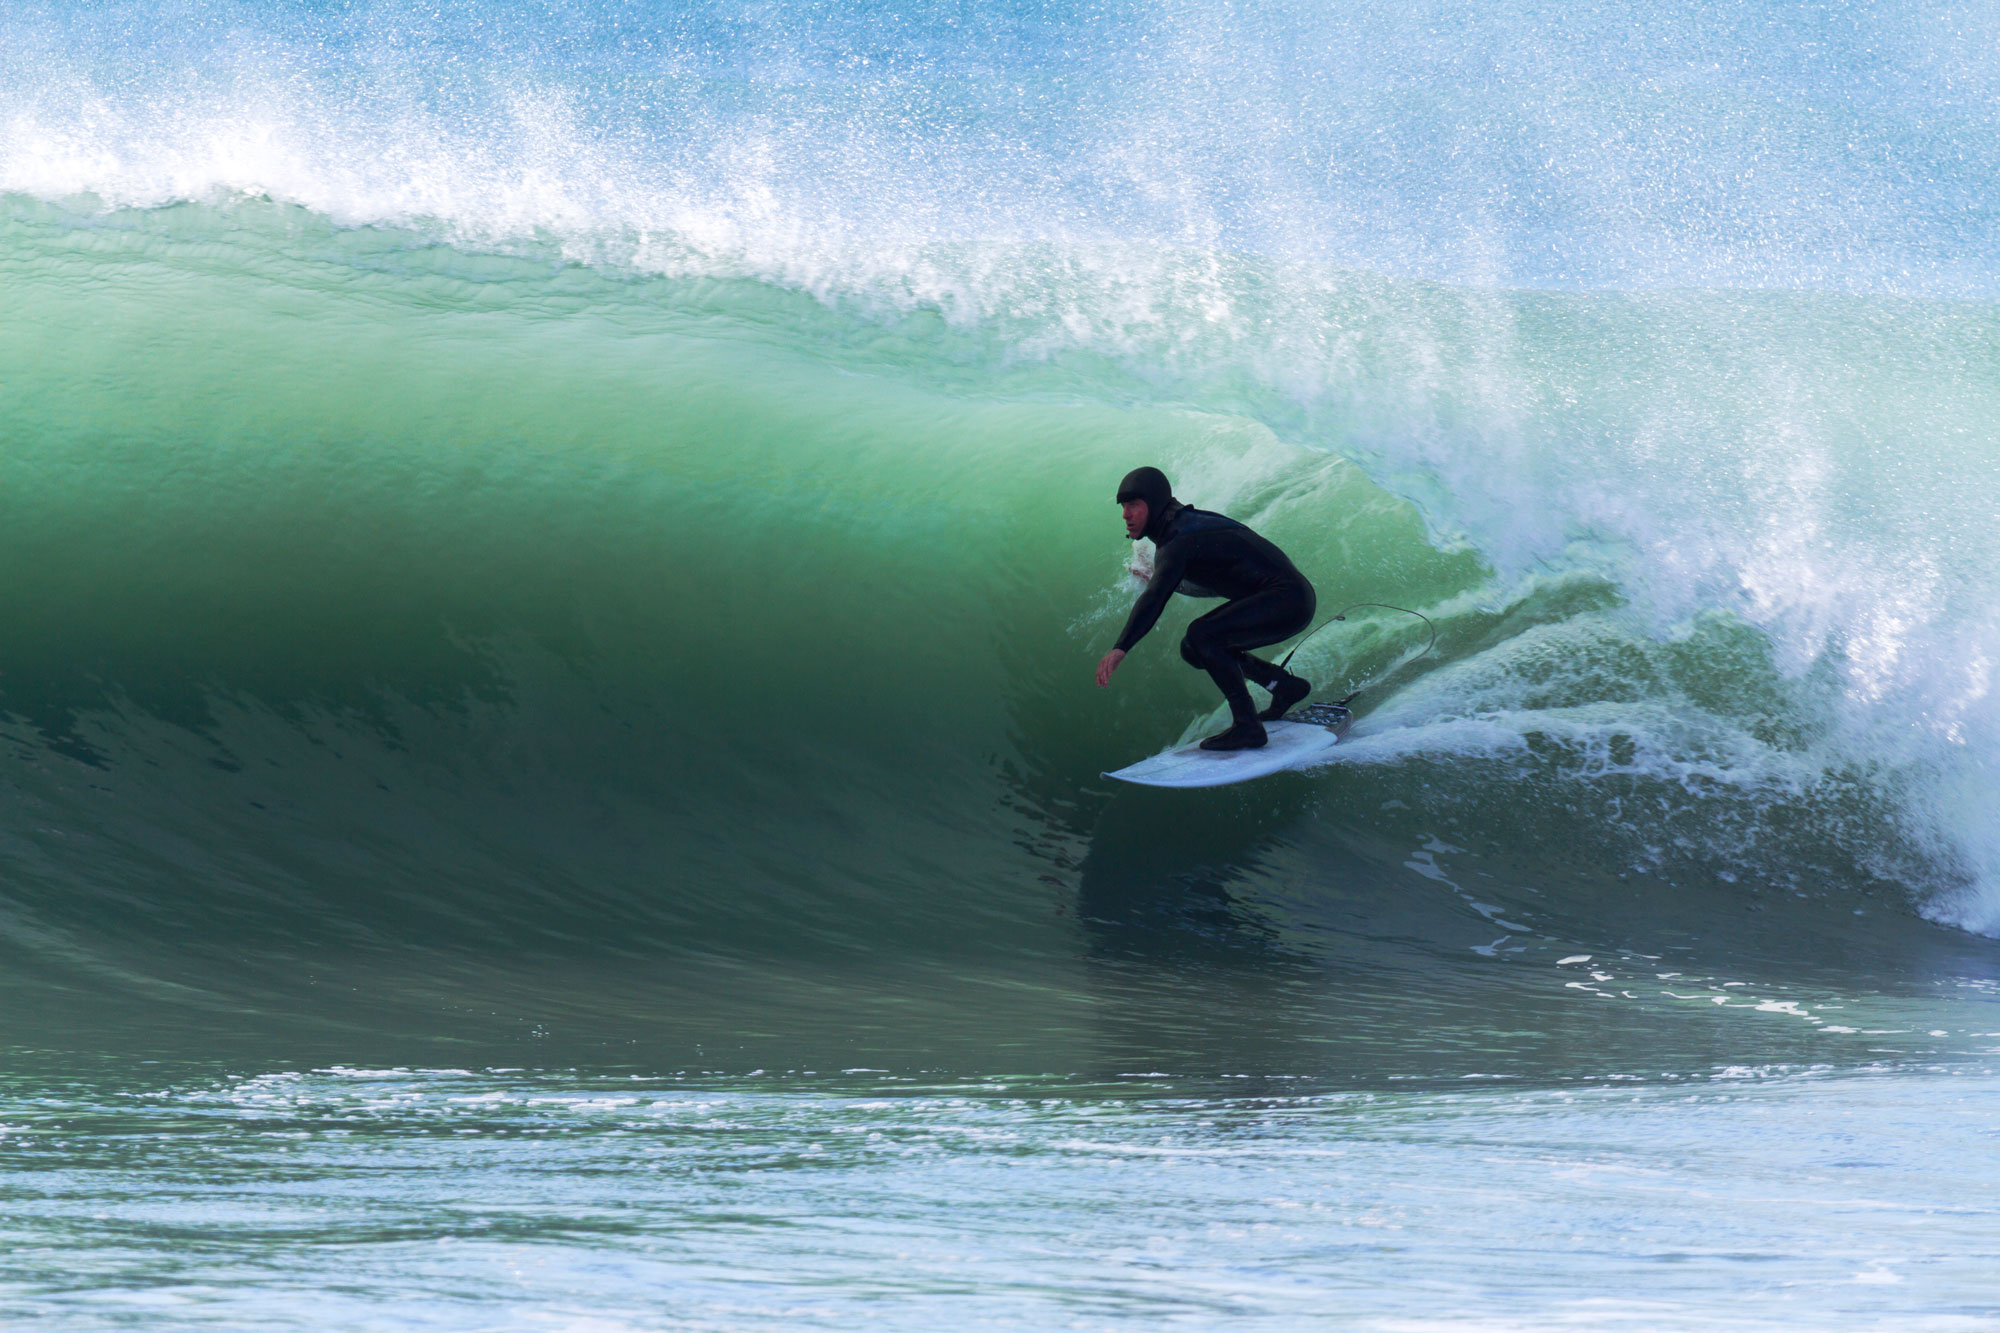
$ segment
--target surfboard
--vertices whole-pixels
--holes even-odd
[[[1161,753],[1102,776],[1146,786],[1178,788],[1202,788],[1242,782],[1297,766],[1332,748],[1341,740],[1352,720],[1343,708],[1339,717],[1327,721],[1289,720],[1266,723],[1268,745],[1257,749],[1232,751],[1202,751],[1198,741]]]

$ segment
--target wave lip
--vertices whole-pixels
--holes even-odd
[[[1108,13],[1053,6],[1016,14],[832,13],[813,3],[771,5],[754,17],[566,3],[538,10],[390,3],[354,13],[203,3],[153,17],[92,5],[18,12],[0,23],[0,190],[134,207],[266,195],[357,225],[425,226],[470,244],[544,243],[657,271],[726,271],[831,290],[909,268],[929,244],[1168,244],[1471,284],[1563,288],[1764,287],[1963,297],[2000,293],[1989,212],[1976,203],[1994,172],[1991,51],[1899,16],[1773,15],[1767,30],[1726,4],[1676,3],[1635,33],[1624,8],[1591,6],[1556,19],[1529,6],[1467,6],[1436,27],[1386,12],[1329,16],[1317,5]]]

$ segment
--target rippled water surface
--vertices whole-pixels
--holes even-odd
[[[1992,1186],[1994,1072],[1972,1064],[1892,1073],[1733,1069],[1698,1078],[1602,1080],[1535,1090],[1488,1086],[1354,1094],[1301,1093],[1267,1078],[1228,1091],[1139,1074],[1094,1087],[1047,1077],[932,1084],[866,1073],[721,1081],[492,1070],[337,1069],[178,1081],[120,1091],[88,1081],[6,1102],[4,1311],[30,1327],[662,1328],[747,1325],[934,1327],[942,1323],[1101,1327],[1125,1321],[1366,1327],[1987,1327],[2000,1314],[1991,1279],[2000,1251]]]

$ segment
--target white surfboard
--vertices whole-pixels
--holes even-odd
[[[1269,743],[1255,750],[1209,751],[1201,749],[1198,741],[1164,752],[1103,776],[1142,785],[1177,788],[1201,788],[1242,782],[1301,765],[1335,746],[1346,732],[1346,726],[1333,727],[1305,721],[1279,721],[1265,724]]]

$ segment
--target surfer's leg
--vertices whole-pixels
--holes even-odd
[[[1246,651],[1238,651],[1235,657],[1246,678],[1271,693],[1270,704],[1257,715],[1263,722],[1282,720],[1289,711],[1309,696],[1313,688],[1310,682],[1278,665],[1266,661]]]
[[[1237,661],[1247,679],[1270,692],[1272,702],[1257,716],[1264,721],[1281,720],[1288,711],[1311,693],[1312,687],[1309,682],[1283,668],[1246,652],[1237,652]]]
[[[1272,693],[1271,705],[1255,717],[1264,721],[1276,720],[1310,693],[1310,683],[1252,654],[1249,649],[1283,641],[1309,625],[1316,601],[1310,589],[1274,588],[1231,602],[1191,623],[1182,656],[1209,672],[1231,704],[1232,715],[1242,722],[1251,707],[1244,679],[1252,680]],[[1226,667],[1218,660],[1227,657]]]
[[[1280,641],[1294,633],[1310,619],[1312,604],[1309,591],[1302,596],[1288,589],[1270,589],[1230,602],[1192,622],[1181,645],[1184,659],[1208,672],[1229,704],[1233,722],[1230,731],[1202,742],[1207,749],[1253,748],[1264,744],[1267,736],[1248,693],[1246,674],[1273,689],[1275,706],[1279,688],[1294,696],[1268,714],[1273,720],[1310,689],[1304,682],[1248,653],[1248,649]]]
[[[1240,669],[1249,681],[1268,689],[1290,677],[1290,673],[1246,651],[1237,651],[1236,656]]]
[[[1190,664],[1208,672],[1229,705],[1233,717],[1238,723],[1255,722],[1255,711],[1250,699],[1244,673],[1236,652],[1227,643],[1228,614],[1242,603],[1232,602],[1197,619],[1190,624],[1181,645],[1182,657]]]

